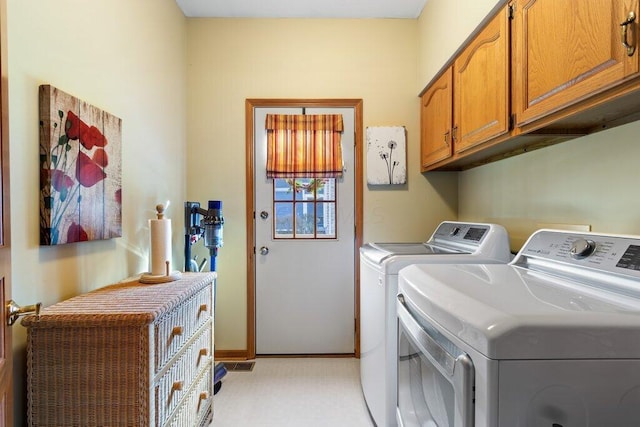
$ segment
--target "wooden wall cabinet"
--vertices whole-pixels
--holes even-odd
[[[421,96],[421,144],[422,170],[426,171],[464,156],[468,151],[509,132],[510,81],[509,76],[509,19],[508,8],[503,8],[474,38],[465,48],[452,64]]]
[[[525,125],[621,83],[638,73],[639,58],[637,46],[638,0],[577,1],[563,0],[529,0],[518,2],[514,15],[514,65],[513,69],[514,87],[514,110],[518,127]],[[627,43],[634,48],[628,50],[622,43],[623,34],[626,30]],[[623,25],[630,16],[636,19]]]
[[[640,53],[638,46],[640,31],[640,0],[513,0],[499,3],[491,14],[445,66],[444,71],[422,94],[422,154],[421,163],[423,172],[431,170],[464,170],[630,122],[640,120]],[[448,156],[441,129],[423,129],[436,121],[431,118],[438,107],[426,104],[435,87],[441,84],[442,77],[452,72],[453,112],[450,143],[453,151]],[[444,108],[449,108],[445,100],[440,100]]]
[[[505,134],[509,131],[509,88],[510,84],[509,73],[509,7],[502,9],[471,42],[454,61],[454,149],[456,153],[461,153],[484,142]]]
[[[133,426],[137,427],[156,426],[208,426],[212,418],[213,374],[213,292],[215,273],[184,273],[181,279],[173,282],[149,285],[131,281],[108,286],[64,301],[42,310],[39,316],[33,315],[25,317],[22,323],[27,329],[27,389],[29,426]]]
[[[453,100],[452,77],[452,70],[450,66],[427,90],[421,97],[421,150],[422,166],[423,170],[436,163],[450,158],[453,153],[453,149],[451,141],[452,121],[452,104]]]

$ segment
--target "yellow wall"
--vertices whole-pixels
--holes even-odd
[[[494,0],[428,0],[418,20],[418,79],[416,93],[420,93],[429,82],[443,67],[475,29],[498,3],[504,3],[505,0],[498,2]]]
[[[640,126],[636,123],[457,174],[419,172],[419,105],[417,95],[496,4],[495,0],[429,0],[419,20],[333,20],[185,19],[173,0],[72,0],[42,1],[8,0],[12,209],[13,297],[22,304],[40,301],[47,305],[148,269],[147,219],[152,218],[154,204],[169,200],[174,229],[174,264],[182,265],[182,202],[223,199],[225,220],[225,247],[220,250],[216,339],[217,349],[241,350],[246,348],[245,148],[244,107],[245,98],[362,98],[364,102],[364,126],[405,125],[408,132],[408,185],[395,189],[364,188],[364,240],[423,240],[440,220],[456,218],[505,222],[518,236],[539,222],[592,224],[595,230],[640,234],[639,203],[633,192],[640,173],[634,161],[640,149],[635,142]],[[123,119],[123,238],[46,248],[38,245],[38,89],[39,84],[51,84]],[[18,325],[13,329],[16,360],[16,417],[19,425],[23,411],[24,329]]]
[[[504,224],[510,232],[513,250],[518,250],[527,236],[542,224],[590,225],[594,231],[614,233],[640,234],[640,201],[635,195],[640,176],[637,160],[640,156],[640,147],[637,142],[640,131],[640,121],[519,156],[459,173],[459,218],[463,220],[490,221]],[[419,91],[425,86],[489,12],[504,1],[488,0],[429,0],[419,20]]]
[[[408,186],[397,189],[367,189],[365,180],[364,209],[364,240],[424,240],[439,221],[456,217],[457,185],[455,174],[443,174],[424,177],[419,171],[419,106],[416,87],[417,20],[195,19],[188,21],[188,150],[187,193],[190,200],[205,202],[209,199],[223,199],[225,222],[225,244],[218,256],[218,286],[216,324],[216,349],[241,350],[246,348],[245,141],[245,98],[363,98],[364,126],[405,125],[408,133]]]
[[[183,219],[181,205],[186,196],[186,19],[173,0],[72,0],[38,1],[8,0],[8,36],[11,192],[13,298],[23,305],[40,301],[46,306],[71,296],[103,286],[148,269],[148,237],[147,220],[153,217],[154,207],[158,202],[171,201],[167,214],[174,219],[174,229],[182,230]],[[122,119],[123,237],[111,240],[46,247],[39,246],[38,86],[42,84],[50,84]],[[18,325],[13,327],[16,368],[15,373],[16,425],[21,425],[24,415],[24,361],[25,329]],[[182,237],[174,232],[174,262],[181,261]]]

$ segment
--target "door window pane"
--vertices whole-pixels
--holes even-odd
[[[296,204],[296,238],[313,238],[315,230],[315,220],[314,203],[303,202]]]
[[[291,186],[286,179],[274,179],[274,201],[289,200],[293,200],[294,193]]]
[[[335,221],[335,203],[318,203],[316,206],[316,238],[336,238]]]
[[[293,202],[274,202],[274,238],[293,238],[293,228],[294,224],[293,217]]]

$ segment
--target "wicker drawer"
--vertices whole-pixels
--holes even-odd
[[[205,426],[210,422],[209,418],[209,414],[212,403],[213,392],[212,387],[212,364],[209,365],[199,378],[195,386],[190,392],[184,403],[175,414],[173,418],[168,421],[167,426],[175,427],[198,426]]]
[[[183,302],[177,307],[155,323],[156,349],[155,368],[156,372],[160,371],[171,358],[183,347],[184,343],[188,341],[194,332],[207,321],[211,318],[212,300],[211,289],[204,289]]]
[[[181,355],[159,379],[155,388],[156,425],[162,425],[181,402],[184,396],[190,389],[196,377],[201,373],[203,369],[211,364],[211,328],[209,322],[192,341]]]
[[[214,273],[184,273],[180,280],[166,284],[144,285],[134,282],[120,283],[72,298],[44,309],[39,317],[27,315],[22,323],[27,329],[27,372],[28,420],[30,426],[128,426],[161,426],[192,410],[194,394],[211,393],[204,383],[210,382],[213,362],[212,311]],[[190,419],[209,419],[211,412],[211,399],[202,397],[197,414]],[[171,331],[177,327],[183,327],[175,340],[171,336]]]

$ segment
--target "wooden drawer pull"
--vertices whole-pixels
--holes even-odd
[[[173,328],[171,334],[173,336],[179,336],[183,335],[184,331],[184,328],[181,326],[177,326]]]
[[[177,381],[173,383],[172,388],[172,392],[175,391],[182,391],[183,389],[184,382],[182,381]]]
[[[207,356],[208,354],[209,353],[207,348],[203,348],[199,351],[196,365],[199,366],[200,362],[202,358]]]
[[[207,312],[208,310],[208,304],[201,304],[199,308],[199,313],[202,312]]]
[[[207,391],[203,391],[199,394],[199,398],[197,406],[197,411],[200,411],[201,407],[201,406],[209,397],[209,392]]]

